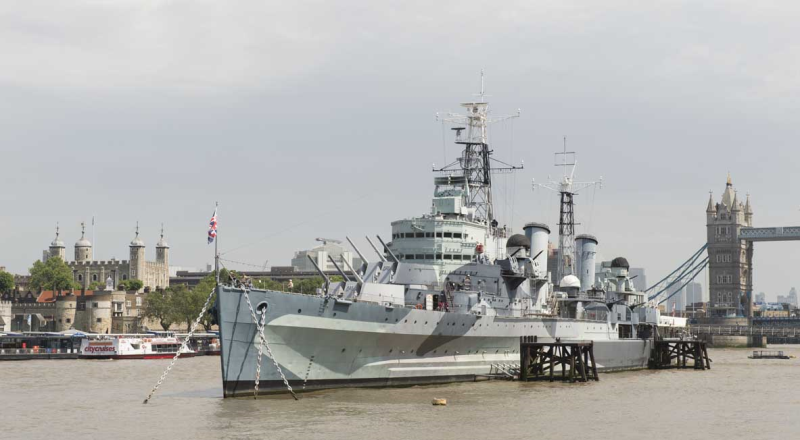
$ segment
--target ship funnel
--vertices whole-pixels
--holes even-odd
[[[584,291],[588,291],[594,287],[595,281],[595,261],[598,243],[597,238],[591,235],[583,234],[575,237],[576,251],[576,271],[579,277],[581,285]]]
[[[530,242],[530,254],[534,259],[534,266],[540,270],[543,277],[547,277],[548,247],[550,229],[546,224],[540,223],[528,223],[523,228],[526,236]]]

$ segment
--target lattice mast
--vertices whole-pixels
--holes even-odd
[[[455,143],[463,146],[462,154],[457,160],[441,168],[433,167],[433,171],[437,173],[462,175],[467,178],[468,190],[466,197],[467,206],[475,208],[475,218],[487,221],[491,225],[495,219],[493,208],[491,174],[508,173],[523,168],[523,165],[517,166],[511,165],[495,159],[491,157],[493,151],[489,149],[488,126],[501,121],[519,117],[521,113],[518,109],[517,114],[497,117],[489,117],[489,105],[485,99],[484,74],[481,70],[481,88],[476,101],[462,103],[461,107],[467,110],[465,114],[451,113],[441,116],[437,113],[437,120],[455,125],[452,129],[456,135]],[[493,162],[500,165],[493,167]]]
[[[598,181],[582,182],[575,182],[574,178],[577,165],[576,155],[575,151],[566,151],[566,138],[564,136],[563,151],[555,153],[555,166],[563,167],[563,175],[561,181],[550,180],[546,183],[537,183],[533,179],[532,184],[533,191],[537,188],[544,188],[560,194],[559,224],[559,242],[558,263],[556,277],[556,282],[560,283],[565,276],[574,274],[575,248],[575,227],[574,204],[574,197],[579,190],[596,185],[602,189],[602,176]]]

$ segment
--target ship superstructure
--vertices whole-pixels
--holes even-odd
[[[351,243],[364,263],[347,273],[332,260],[344,279],[335,283],[319,272],[327,281],[317,296],[219,285],[216,306],[222,344],[222,371],[225,396],[253,395],[254,387],[260,393],[287,392],[286,382],[297,391],[350,386],[387,386],[475,380],[519,362],[519,337],[536,335],[541,341],[570,340],[592,341],[597,365],[603,371],[646,367],[658,321],[658,310],[645,307],[642,294],[634,290],[627,273],[628,263],[622,257],[601,265],[601,274],[594,274],[598,240],[591,236],[575,236],[575,274],[565,275],[555,287],[547,270],[549,226],[537,222],[527,223],[522,234],[512,234],[494,218],[491,196],[491,172],[496,168],[517,169],[510,166],[493,168],[486,132],[488,105],[482,100],[465,104],[468,114],[455,131],[464,152],[456,162],[438,170],[430,215],[392,222],[392,240],[388,244],[378,237],[382,250],[369,241],[376,254],[371,259]],[[258,365],[261,344],[269,342],[274,363],[281,369]],[[254,385],[260,368],[260,388]]]
[[[448,273],[469,262],[478,259],[489,261],[505,258],[505,245],[510,233],[506,225],[501,226],[495,216],[493,200],[492,175],[500,173],[508,173],[522,169],[523,165],[515,166],[495,159],[489,145],[488,128],[491,124],[519,116],[519,110],[516,115],[491,117],[489,113],[489,102],[486,103],[482,76],[480,93],[477,100],[462,103],[463,114],[451,113],[441,117],[442,122],[453,125],[452,130],[455,134],[455,143],[463,148],[461,154],[456,160],[441,168],[434,167],[434,191],[429,214],[393,222],[391,240],[388,246],[401,261],[427,264],[435,268],[441,282]]]

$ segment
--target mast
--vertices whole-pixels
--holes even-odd
[[[566,151],[566,135],[563,139],[563,151],[555,153],[555,166],[563,166],[563,176],[560,182],[552,181],[545,183],[531,183],[534,190],[539,187],[560,193],[559,224],[559,245],[558,264],[556,278],[556,283],[560,283],[565,276],[574,274],[575,246],[575,233],[574,198],[578,190],[596,185],[602,188],[602,176],[598,181],[584,182],[575,182],[574,177],[577,164],[575,151]]]
[[[489,149],[488,132],[488,125],[502,121],[519,117],[520,111],[515,115],[503,116],[493,118],[489,116],[489,104],[485,101],[486,96],[484,86],[484,74],[481,70],[481,89],[475,101],[462,103],[461,107],[465,109],[465,114],[449,113],[441,119],[437,113],[437,120],[454,125],[453,130],[456,136],[455,143],[463,146],[462,154],[457,160],[441,168],[433,168],[433,172],[466,178],[464,199],[466,207],[474,210],[473,215],[475,219],[485,221],[490,225],[496,226],[492,197],[492,174],[501,173],[509,173],[524,167],[515,166],[502,162],[491,157],[493,152]],[[500,165],[493,167],[493,162]]]

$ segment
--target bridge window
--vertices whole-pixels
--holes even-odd
[[[453,233],[453,238],[458,238],[458,239],[462,238],[462,234],[460,233]]]
[[[426,238],[433,238],[433,233],[431,232],[426,232],[425,235]]]
[[[415,255],[413,254],[408,254],[406,255],[405,256],[405,260],[413,260],[415,259]]]
[[[440,232],[436,232],[435,235],[436,233],[436,238],[442,238],[443,235],[442,234],[444,233]]]
[[[444,232],[444,238],[452,238],[453,234],[450,232]]]
[[[434,255],[432,254],[426,254],[425,257],[426,260],[434,260]]]
[[[452,255],[450,254],[444,254],[444,260],[452,260]]]
[[[420,232],[416,233],[416,238],[424,238],[425,234],[423,232]]]

